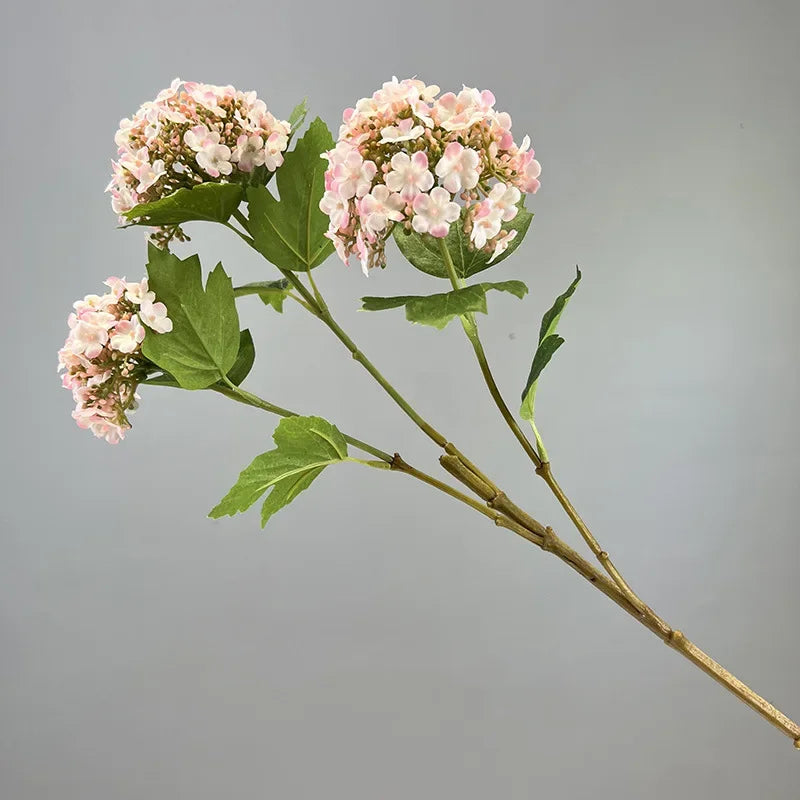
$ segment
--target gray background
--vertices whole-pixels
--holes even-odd
[[[0,796],[9,800],[258,797],[421,798],[789,798],[800,784],[800,754],[780,735],[549,556],[410,480],[349,465],[331,471],[261,534],[256,514],[214,523],[204,515],[251,457],[266,447],[274,419],[211,395],[148,389],[127,442],[111,448],[75,428],[54,370],[70,304],[111,274],[143,275],[142,231],[117,231],[104,189],[117,121],[176,77],[255,88],[280,115],[306,94],[314,112],[336,126],[341,109],[397,73],[456,89],[463,83],[492,88],[520,134],[530,131],[544,170],[533,227],[520,253],[493,274],[526,279],[533,291],[524,303],[498,295],[482,328],[500,380],[514,403],[526,373],[540,315],[580,262],[586,278],[562,326],[568,340],[541,388],[540,417],[558,474],[601,539],[653,607],[793,717],[800,718],[797,500],[798,314],[798,5],[794,2],[535,2],[495,4],[217,3],[14,3],[3,12],[3,284],[5,307],[0,589]],[[410,327],[400,313],[356,314],[359,295],[440,290],[393,255],[389,269],[368,278],[331,260],[317,275],[345,325],[421,409],[531,510],[575,541],[562,515],[493,411],[460,331]],[[255,329],[260,358],[248,386],[277,402],[315,413],[424,465],[434,465],[432,448],[316,323],[293,309],[278,319],[249,299],[241,315]],[[225,232],[194,226],[194,244],[208,265],[221,257],[240,282],[273,274]]]

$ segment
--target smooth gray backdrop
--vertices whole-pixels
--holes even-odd
[[[104,193],[117,121],[176,77],[254,88],[282,116],[302,97],[333,127],[343,109],[390,77],[415,75],[446,88],[491,87],[519,133],[530,133],[544,168],[534,224],[524,246],[494,274],[525,279],[533,291],[524,302],[496,295],[482,330],[500,382],[513,404],[524,382],[541,313],[581,264],[586,278],[563,323],[566,343],[541,387],[540,419],[558,474],[606,547],[652,606],[793,717],[800,718],[797,527],[800,198],[798,81],[800,12],[797,2],[349,2],[30,2],[8,4],[2,18],[3,359],[0,590],[0,796],[9,800],[151,800],[245,798],[375,800],[512,798],[669,800],[794,798],[800,785],[800,753],[783,737],[552,558],[439,495],[399,476],[348,466],[331,470],[261,534],[256,513],[214,523],[204,516],[251,457],[266,448],[275,419],[207,394],[147,388],[127,442],[112,448],[76,428],[54,370],[71,303],[112,274],[143,275],[144,237],[140,230],[119,231]],[[359,295],[438,291],[438,283],[412,270],[393,252],[388,270],[365,277],[331,259],[317,274],[344,324],[416,404],[524,504],[578,545],[561,513],[494,412],[460,331],[410,327],[399,313],[357,314]],[[254,328],[259,360],[248,386],[276,402],[326,416],[346,429],[435,469],[435,451],[315,322],[292,308],[280,319],[250,297],[241,315]],[[274,274],[225,231],[194,226],[194,244],[208,265],[220,257],[240,282]]]

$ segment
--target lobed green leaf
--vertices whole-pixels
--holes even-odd
[[[326,466],[347,460],[347,445],[342,435],[334,425],[319,417],[297,417],[282,419],[272,436],[277,447],[256,457],[251,464],[242,471],[236,483],[208,516],[217,518],[227,515],[232,516],[248,509],[268,491],[262,507],[262,528],[275,512],[287,505],[314,481]]]
[[[226,223],[243,199],[243,187],[236,183],[202,183],[190,189],[183,188],[157,201],[139,204],[123,215],[134,224],[152,226],[175,225],[191,221],[205,221]]]
[[[204,289],[199,258],[195,255],[183,260],[171,253],[150,245],[147,268],[149,285],[159,301],[165,303],[168,315],[173,323],[173,330],[168,333],[147,332],[142,347],[144,355],[157,366],[173,376],[183,389],[203,389],[222,379],[234,365],[239,354],[240,344],[239,323],[231,281],[220,263],[210,274]]]
[[[281,268],[296,271],[305,271],[321,264],[333,251],[333,244],[325,235],[329,222],[328,217],[318,207],[324,192],[325,161],[319,156],[333,147],[333,138],[325,123],[317,117],[311,124],[303,137],[298,140],[293,150],[286,154],[283,165],[275,172],[280,201],[266,187],[258,186],[248,188],[249,225],[256,247],[267,260]]]
[[[525,209],[521,201],[516,218],[502,225],[504,229],[517,231],[517,235],[509,244],[506,250],[490,263],[491,254],[473,248],[463,228],[466,211],[462,210],[460,221],[451,224],[447,237],[443,240],[437,239],[427,234],[419,234],[396,224],[393,231],[395,240],[403,256],[416,268],[426,273],[440,278],[449,279],[449,275],[440,250],[440,242],[444,241],[459,277],[465,279],[499,263],[512,254],[521,243],[529,229],[533,214]]]
[[[486,293],[491,290],[511,293],[521,299],[527,294],[529,288],[521,281],[512,280],[498,283],[480,283],[449,292],[423,296],[414,296],[380,297],[368,296],[362,298],[362,311],[377,311],[405,307],[407,319],[411,322],[443,329],[455,317],[472,312],[487,313]]]

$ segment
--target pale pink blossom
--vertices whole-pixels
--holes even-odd
[[[327,214],[330,218],[332,228],[337,231],[347,228],[349,221],[349,213],[350,203],[338,192],[327,190],[320,201],[319,206],[320,210]]]
[[[435,170],[436,174],[442,181],[443,187],[453,194],[474,188],[477,184],[479,179],[479,167],[480,159],[478,153],[474,149],[464,147],[458,142],[451,142],[445,150],[441,159],[437,164]]]
[[[398,193],[406,202],[410,202],[418,193],[430,190],[434,183],[434,177],[428,168],[428,158],[424,151],[417,151],[411,157],[406,153],[396,153],[391,160],[391,171],[386,174],[385,179],[386,186],[391,190]]]
[[[265,160],[265,156],[264,143],[261,137],[257,135],[251,135],[243,134],[238,137],[236,145],[231,154],[230,160],[238,164],[239,169],[245,172],[252,172],[255,168],[264,164]]]
[[[473,209],[473,223],[470,238],[472,243],[479,249],[483,248],[489,240],[496,236],[500,232],[502,225],[502,213],[488,200],[484,200]]]
[[[134,352],[142,342],[145,336],[145,330],[140,323],[137,315],[133,315],[129,320],[123,320],[116,323],[109,341],[111,348],[120,352],[128,354]]]
[[[457,203],[453,202],[449,192],[441,187],[434,187],[429,194],[421,194],[416,197],[413,204],[414,216],[412,220],[412,227],[418,233],[427,233],[437,238],[443,238],[447,236],[450,224],[456,221],[460,214],[460,208]]]
[[[516,230],[511,230],[496,238],[493,252],[488,262],[491,263],[503,253],[507,249],[509,245],[516,237],[518,233]]]
[[[374,162],[365,159],[355,150],[351,150],[344,159],[336,164],[333,171],[333,176],[338,192],[346,199],[353,197],[362,197],[369,191],[372,180],[377,172],[377,167]]]
[[[199,167],[212,177],[216,178],[222,175],[230,175],[233,169],[231,162],[231,150],[227,145],[219,144],[210,144],[196,154],[196,160]]]
[[[113,443],[119,441],[130,426],[126,415],[137,407],[136,385],[156,368],[142,355],[141,348],[146,332],[138,317],[139,313],[156,332],[168,332],[172,327],[163,303],[156,302],[153,292],[148,291],[146,278],[138,283],[128,282],[123,278],[111,277],[105,282],[110,291],[103,295],[88,295],[74,304],[75,312],[68,317],[69,336],[58,354],[58,369],[64,372],[61,381],[63,386],[72,392],[75,408],[72,415],[79,426],[90,430],[97,436]]]
[[[365,195],[361,200],[359,206],[359,212],[363,219],[366,231],[373,235],[377,234],[385,229],[389,221],[399,221],[403,219],[403,210],[405,203],[399,194],[390,192],[389,188],[382,183],[373,188],[370,194]]]
[[[167,310],[165,304],[161,302],[153,302],[155,295],[148,292],[148,296],[142,301],[138,315],[142,323],[158,333],[167,333],[173,330],[173,321],[167,317]]]
[[[486,89],[482,93],[476,89],[464,87],[457,95],[451,92],[443,95],[436,101],[433,111],[435,122],[448,131],[459,131],[464,130],[483,120],[494,104],[495,100],[494,95]]]
[[[287,126],[287,130],[282,130],[276,131],[270,134],[266,141],[264,153],[264,163],[268,170],[274,171],[283,164],[284,158],[283,153],[286,149],[288,145],[288,135],[289,131]]]
[[[121,281],[125,286],[124,295],[126,300],[136,305],[140,305],[145,297],[149,294],[154,298],[155,295],[149,292],[148,279],[144,278],[141,282],[137,283],[133,282],[126,282],[123,277]]]
[[[400,119],[396,125],[384,127],[381,131],[382,137],[380,141],[383,143],[391,142],[396,143],[418,139],[424,133],[425,129],[422,125],[415,124],[412,118]]]
[[[506,222],[512,220],[518,213],[518,204],[521,198],[521,192],[517,187],[501,183],[497,183],[492,188],[487,198],[492,207],[499,213],[502,221]]]
[[[498,256],[513,238],[501,226],[515,217],[522,205],[522,193],[533,193],[538,187],[539,164],[534,162],[529,137],[524,137],[519,148],[514,141],[510,114],[494,109],[495,97],[490,91],[464,87],[457,93],[439,94],[439,86],[428,86],[419,79],[390,80],[369,97],[362,98],[344,111],[336,147],[322,155],[329,161],[324,180],[326,194],[319,207],[330,216],[328,235],[345,264],[351,255],[357,255],[365,268],[385,265],[385,242],[395,222],[419,232],[444,237],[452,224],[464,225],[473,248],[492,248]],[[400,197],[393,201],[391,217],[375,197]]]
[[[241,92],[230,86],[217,86],[176,80],[152,101],[144,102],[133,117],[122,119],[114,139],[118,149],[112,164],[112,178],[107,188],[113,209],[123,224],[127,221],[124,215],[138,204],[154,202],[183,188],[190,189],[202,182],[236,181],[247,184],[254,169],[263,165],[272,172],[282,164],[291,128],[288,122],[276,119],[254,92]],[[171,238],[185,239],[179,225],[155,229],[152,239],[164,247]]]

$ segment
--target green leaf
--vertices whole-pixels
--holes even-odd
[[[450,292],[423,296],[378,297],[370,296],[362,298],[362,310],[369,311],[385,310],[405,306],[407,319],[411,322],[442,329],[455,317],[472,312],[487,313],[486,293],[490,290],[508,292],[521,299],[529,292],[527,286],[521,281],[512,280],[498,283],[480,283]]]
[[[144,355],[156,365],[173,376],[184,389],[203,389],[220,380],[230,371],[238,357],[240,342],[239,323],[231,281],[220,264],[211,272],[204,290],[199,258],[195,255],[183,260],[171,253],[151,245],[147,267],[149,286],[159,301],[165,303],[169,317],[173,322],[173,331],[160,334],[149,330],[142,345]]]
[[[522,394],[522,402],[520,413],[523,419],[534,421],[534,407],[538,378],[558,348],[564,343],[564,339],[555,333],[562,314],[569,300],[574,293],[581,278],[581,272],[577,268],[577,275],[566,291],[557,297],[553,305],[544,315],[541,324],[537,349],[534,356],[530,372]]]
[[[243,189],[238,183],[203,183],[191,189],[183,188],[157,201],[140,204],[124,214],[133,224],[154,226],[180,224],[191,221],[206,221],[223,223],[227,221],[239,205],[243,197]]]
[[[245,511],[271,489],[262,506],[262,528],[275,512],[287,505],[302,491],[307,488],[326,466],[347,460],[347,445],[342,435],[334,425],[319,417],[296,417],[282,419],[272,436],[277,447],[256,457],[251,464],[242,471],[237,482],[208,516],[216,518]]]
[[[265,304],[272,307],[281,314],[283,310],[283,304],[290,291],[290,285],[288,279],[281,279],[279,280],[264,282],[256,282],[237,287],[234,290],[236,297],[240,297],[250,295],[258,295]]]
[[[516,218],[502,225],[504,230],[517,230],[517,235],[509,244],[506,250],[490,263],[491,253],[475,250],[470,244],[468,235],[464,233],[463,226],[466,211],[462,210],[460,222],[451,224],[447,237],[443,240],[452,258],[456,273],[460,278],[465,279],[499,263],[512,254],[521,243],[529,229],[533,214],[525,209],[521,201]],[[445,279],[450,277],[442,257],[439,240],[427,234],[419,234],[413,231],[409,232],[401,226],[394,225],[394,238],[403,256],[416,268],[428,274]]]
[[[295,133],[303,123],[307,114],[308,110],[307,98],[304,98],[292,111],[287,121],[288,121],[291,127],[291,134]]]
[[[245,329],[240,334],[240,345],[236,360],[227,375],[228,379],[237,386],[243,382],[251,370],[255,359],[255,352],[254,343],[249,330]],[[141,382],[143,384],[181,388],[180,383],[168,372],[164,371],[151,375]]]
[[[324,172],[327,164],[319,155],[333,147],[333,138],[325,123],[317,117],[311,124],[302,138],[298,140],[293,151],[286,155],[283,165],[277,170],[276,180],[280,201],[264,187],[249,187],[247,193],[249,212],[249,225],[256,247],[270,262],[283,269],[302,271],[319,266],[333,251],[333,243],[324,235],[328,228],[329,219],[318,207],[324,191]]]
[[[255,349],[253,339],[249,329],[245,329],[240,332],[239,347],[236,359],[233,365],[227,374],[228,379],[235,385],[238,386],[246,379],[252,369],[255,359]]]

